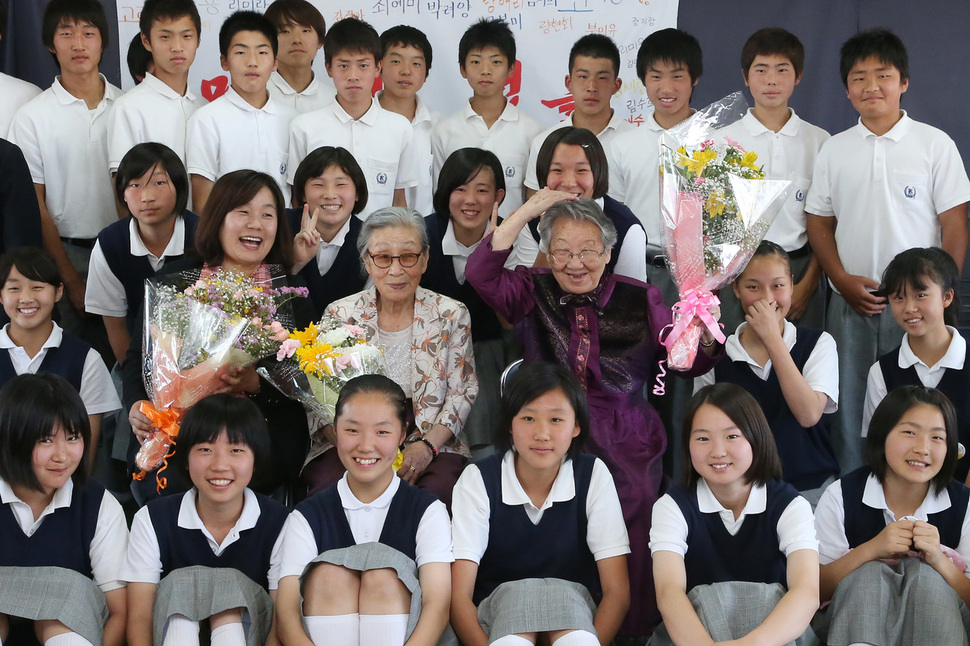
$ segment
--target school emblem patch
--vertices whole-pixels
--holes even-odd
[[[285,162],[280,164],[279,173],[282,176],[286,176],[287,165]]]
[[[795,195],[795,198],[797,202],[803,202],[805,196],[803,191],[802,190],[798,190]]]
[[[377,174],[376,179],[379,185],[384,185],[387,183],[387,174],[383,172],[381,172]]]
[[[917,192],[915,187],[911,186],[906,186],[904,189],[904,194],[906,197],[911,199],[916,197]]]
[[[514,166],[508,166],[505,170],[505,175],[510,178],[514,177],[516,172]]]

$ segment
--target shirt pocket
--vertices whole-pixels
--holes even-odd
[[[507,193],[513,187],[521,187],[525,179],[525,170],[528,159],[527,155],[522,156],[504,156],[501,158],[505,180]]]
[[[898,213],[919,216],[935,215],[930,178],[925,175],[899,172],[893,172],[890,177],[889,191],[891,196],[892,206]]]
[[[397,172],[397,162],[370,158],[368,161],[368,177],[366,178],[368,191],[371,195],[384,197],[392,196],[395,188]],[[387,199],[387,205],[391,205],[391,199]]]

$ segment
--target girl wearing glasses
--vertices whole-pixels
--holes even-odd
[[[375,286],[329,304],[320,326],[329,329],[346,323],[364,328],[368,341],[383,348],[388,376],[402,388],[409,399],[414,420],[409,420],[409,435],[405,441],[404,460],[398,476],[435,494],[450,507],[451,490],[470,454],[463,435],[464,425],[478,391],[468,310],[461,302],[418,286],[429,262],[429,244],[424,219],[417,211],[402,207],[388,207],[371,213],[363,225],[356,244],[364,267]],[[303,473],[312,494],[335,483],[345,471],[333,448],[333,429],[329,425],[315,432],[311,442],[310,459]]]
[[[657,287],[606,271],[614,253],[617,236],[616,227],[594,200],[567,195],[544,188],[487,236],[469,258],[465,271],[469,282],[495,311],[513,324],[524,347],[525,361],[554,361],[569,368],[579,379],[590,402],[591,431],[584,450],[602,459],[614,476],[630,538],[629,568],[632,596],[627,631],[638,631],[659,621],[654,595],[648,544],[651,508],[657,498],[662,475],[661,461],[667,438],[658,413],[643,396],[644,384],[651,383],[666,353],[657,336],[672,319]],[[513,271],[502,267],[519,232],[539,215],[540,248],[552,270],[519,267]],[[710,369],[721,350],[706,330],[691,374],[701,374]],[[721,314],[715,306],[710,309],[715,319]]]

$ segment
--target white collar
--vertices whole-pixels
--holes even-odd
[[[507,98],[506,101],[505,106],[497,121],[506,121],[515,122],[519,120],[519,113],[516,107]],[[465,119],[482,118],[471,106],[471,98],[465,104],[463,109]]]
[[[53,512],[58,509],[69,507],[72,500],[74,485],[73,478],[69,478],[64,485],[56,490],[51,502],[40,516],[45,516]],[[27,503],[20,499],[6,481],[0,478],[0,503],[4,504],[19,503],[27,506]]]
[[[797,135],[801,123],[801,119],[797,115],[792,108],[788,107],[790,117],[780,130],[776,133],[768,128],[757,119],[753,114],[753,110],[749,108],[747,113],[742,118],[741,122],[748,132],[753,135],[760,135],[766,133],[789,136],[793,137]]]
[[[191,86],[187,83],[186,92],[184,96],[180,94],[164,82],[159,79],[148,71],[143,79],[142,84],[159,94],[167,98],[175,100],[180,100],[184,98],[190,101],[195,101],[196,97],[191,91]]]
[[[729,336],[725,345],[725,351],[731,360],[745,360],[749,365],[756,366],[759,370],[763,368],[755,361],[751,357],[740,341],[741,331],[748,325],[747,322],[742,322],[737,328],[734,334]],[[784,322],[783,339],[789,352],[790,352],[796,341],[797,333],[797,327],[786,319]],[[764,367],[767,368],[770,362],[770,358]]]
[[[371,107],[357,120],[367,125],[374,125],[382,109],[377,99],[372,97]],[[355,120],[340,104],[336,97],[330,105],[334,114],[341,123],[347,123]]]
[[[897,122],[889,131],[882,135],[877,135],[867,128],[863,123],[860,116],[855,127],[856,132],[864,138],[870,137],[879,138],[887,138],[896,142],[900,141],[911,128],[914,121],[910,118],[905,110],[900,110],[901,116]]]
[[[502,502],[508,506],[526,505],[536,508],[524,490],[515,473],[514,452],[509,449],[503,458],[501,468]],[[544,510],[550,508],[554,503],[569,501],[575,497],[575,486],[573,474],[573,464],[571,460],[565,458],[562,463],[547,497],[539,509]]]
[[[393,475],[391,483],[380,496],[370,503],[363,503],[352,492],[347,481],[347,474],[346,471],[337,484],[337,491],[341,501],[342,507],[346,510],[355,510],[365,508],[384,508],[388,507],[399,489],[401,480],[396,474]]]
[[[943,357],[933,366],[926,366],[931,370],[939,368],[962,370],[966,356],[966,342],[956,329],[948,325],[947,329],[951,335],[951,340]],[[898,355],[898,366],[904,369],[918,364],[927,365],[917,357],[911,348],[908,335],[904,335]]]
[[[57,323],[52,321],[53,327],[49,336],[42,346],[42,350],[60,346],[63,336],[63,330],[59,327]],[[8,331],[10,325],[8,322],[0,331],[0,349],[9,349],[19,347],[9,336]]]
[[[61,83],[59,74],[55,78],[51,88],[55,96],[62,105],[66,105],[78,102],[85,103],[84,99],[77,97],[69,92]],[[107,80],[104,75],[99,73],[99,77],[104,85],[104,95],[98,105],[97,111],[100,112],[104,107],[107,102],[112,102],[118,97],[119,93]]]
[[[174,231],[165,249],[162,254],[162,258],[180,255],[184,252],[184,219],[182,215],[176,216]],[[131,253],[132,256],[144,256],[153,255],[145,245],[138,231],[137,220],[132,216],[129,227],[129,237]]]
[[[277,106],[267,89],[267,101],[262,108],[257,108],[250,104],[233,89],[230,85],[225,94],[226,99],[235,106],[247,112],[264,112],[269,114],[273,114],[277,113]]]
[[[211,537],[198,513],[196,504],[197,494],[197,489],[194,487],[184,494],[180,505],[177,523],[179,527],[185,529],[202,531]],[[254,528],[257,524],[260,514],[260,508],[254,493],[247,486],[244,490],[244,502],[242,511],[230,534],[237,534],[242,531]]]
[[[610,119],[606,126],[599,132],[594,134],[598,137],[600,136],[605,132],[619,129],[625,121],[627,120],[620,116],[618,111],[614,109]],[[575,111],[574,113],[568,116],[560,126],[570,126],[577,127],[574,122]]]
[[[706,482],[703,478],[699,478],[696,487],[696,493],[699,511],[703,513],[725,513],[730,514],[733,521],[733,512],[725,508],[716,498]],[[765,485],[755,483],[751,487],[747,500],[741,514],[736,521],[741,522],[747,515],[764,513],[766,509],[767,494]]]
[[[351,220],[356,216],[351,215],[337,232],[331,242],[326,242],[321,239],[320,244],[321,251],[325,246],[342,246],[350,229]]]
[[[933,485],[931,482],[928,493],[913,515],[917,519],[927,521],[928,515],[938,513],[949,508],[951,504],[947,490],[936,493]],[[863,505],[883,511],[887,511],[892,515],[885,498],[885,491],[874,474],[870,474],[867,479],[862,498]]]
[[[453,219],[449,218],[446,230],[442,239],[442,254],[449,256],[456,256],[466,258],[480,245],[481,239],[468,247],[467,247],[455,238]]]
[[[308,85],[302,92],[298,92],[290,86],[283,76],[276,70],[271,73],[270,80],[280,91],[283,95],[290,95],[313,96],[317,94],[321,86],[315,73],[311,81]]]

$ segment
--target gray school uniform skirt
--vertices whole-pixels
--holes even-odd
[[[378,542],[368,542],[344,548],[329,550],[319,555],[308,564],[300,578],[301,596],[309,573],[318,563],[327,563],[340,566],[359,572],[386,568],[393,569],[402,583],[412,593],[405,641],[411,636],[420,616],[422,601],[416,563],[400,551]]]
[[[778,583],[771,584],[737,581],[731,581],[697,586],[688,593],[688,597],[706,631],[715,642],[739,639],[761,625],[787,591]],[[649,646],[674,646],[665,627],[662,623],[648,643]],[[821,643],[809,626],[802,635],[787,646],[813,646]]]
[[[168,619],[174,615],[181,615],[192,621],[201,621],[221,612],[235,608],[244,608],[243,627],[247,637],[247,646],[260,646],[266,642],[272,625],[273,605],[268,593],[239,570],[228,568],[212,568],[201,566],[192,566],[174,570],[161,580],[158,586],[153,613],[153,635],[155,644],[162,644]]]
[[[0,614],[32,620],[56,620],[93,644],[101,644],[103,640],[103,628],[108,616],[108,610],[104,594],[93,580],[73,570],[57,567],[0,567]]]
[[[491,642],[511,634],[565,630],[581,630],[596,634],[593,624],[596,605],[584,585],[556,578],[532,578],[502,583],[478,605],[477,619]]]
[[[827,643],[838,646],[859,642],[878,644],[926,644],[956,646],[968,644],[967,632],[970,628],[970,612],[956,592],[934,568],[917,558],[904,558],[895,567],[879,560],[867,563],[845,577],[836,589],[831,603],[824,613],[819,613],[817,620],[826,615],[829,625]]]

